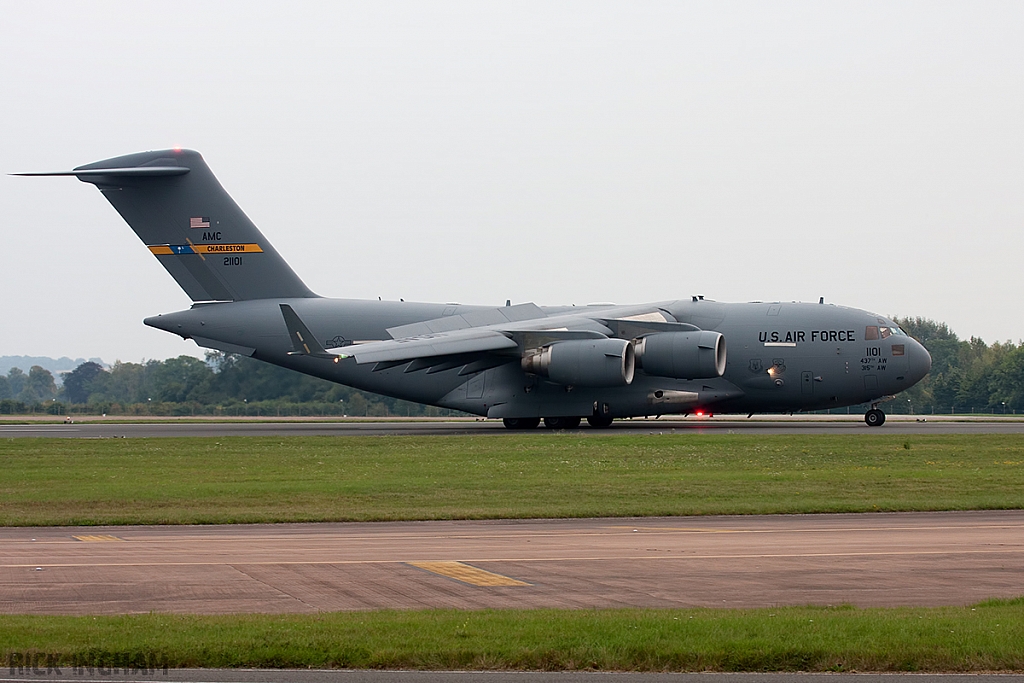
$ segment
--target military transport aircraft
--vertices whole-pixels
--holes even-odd
[[[822,303],[719,303],[696,296],[639,305],[543,306],[527,303],[499,307],[323,298],[309,290],[222,187],[197,151],[175,149],[128,155],[84,165],[67,172],[18,174],[74,176],[97,187],[193,301],[191,309],[147,318],[145,324],[191,339],[200,346],[247,356],[371,392],[503,420],[508,429],[531,429],[543,421],[548,428],[576,428],[584,417],[594,427],[608,427],[615,418],[669,414],[784,413],[870,404],[864,420],[872,427],[884,424],[880,402],[920,381],[932,365],[928,352],[891,320],[869,312]]]

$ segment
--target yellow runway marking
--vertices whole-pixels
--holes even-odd
[[[408,564],[427,571],[454,579],[471,585],[488,587],[497,586],[527,586],[531,584],[498,574],[490,572],[456,561],[429,561],[427,562],[409,562]]]
[[[112,535],[76,535],[71,537],[79,541],[88,542],[124,542],[124,540]]]
[[[629,526],[610,527],[616,530],[626,530],[650,532],[676,532],[699,533],[761,533],[761,530],[725,529],[701,528],[675,527],[649,527],[639,526],[635,527]],[[796,530],[785,530],[788,531],[798,531]]]

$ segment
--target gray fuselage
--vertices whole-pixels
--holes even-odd
[[[145,323],[195,340],[201,345],[235,352],[363,390],[491,417],[546,417],[591,415],[597,406],[613,418],[703,411],[711,413],[772,413],[814,410],[875,402],[906,389],[927,375],[931,358],[921,344],[906,335],[889,319],[865,311],[827,304],[785,303],[722,303],[693,299],[627,306],[543,307],[544,318],[527,320],[529,328],[608,330],[597,319],[641,317],[651,313],[723,334],[729,348],[724,376],[711,379],[687,380],[648,375],[640,368],[629,386],[600,388],[565,386],[525,372],[515,358],[480,372],[462,374],[465,364],[445,370],[413,369],[409,363],[390,368],[288,354],[292,347],[278,304],[288,303],[325,347],[388,339],[387,329],[428,320],[495,310],[489,307],[315,298],[198,304],[189,310],[150,318]]]

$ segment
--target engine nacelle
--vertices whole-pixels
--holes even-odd
[[[613,387],[630,385],[634,376],[635,358],[633,345],[629,341],[618,339],[583,339],[557,342],[528,353],[522,360],[522,368],[527,372],[546,377],[559,384],[586,387]]]
[[[726,366],[726,346],[724,336],[718,332],[706,331],[694,331],[692,332],[672,332],[651,334],[642,338],[636,342],[636,365],[650,375],[680,379],[708,379],[722,376]]]

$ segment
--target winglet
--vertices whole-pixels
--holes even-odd
[[[339,362],[340,356],[328,353],[315,338],[308,328],[290,306],[286,304],[279,304],[294,350],[287,354],[291,356],[309,356],[313,357],[331,359],[335,362]]]

